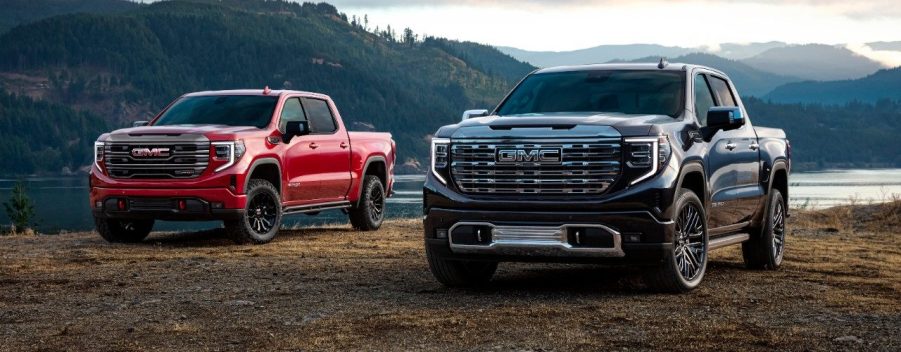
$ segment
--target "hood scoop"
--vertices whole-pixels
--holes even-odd
[[[556,130],[571,130],[577,126],[574,124],[505,124],[501,125],[490,125],[491,130],[506,130],[521,129],[536,128]]]

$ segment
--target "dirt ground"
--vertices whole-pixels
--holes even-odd
[[[901,222],[897,222],[900,206],[886,214],[866,212],[878,226],[848,224],[841,216],[855,216],[855,211],[801,212],[792,217],[784,268],[775,272],[744,270],[737,247],[713,252],[707,276],[699,289],[682,295],[652,294],[644,288],[634,268],[504,263],[490,286],[480,289],[448,289],[435,282],[428,271],[421,241],[420,221],[391,221],[379,232],[358,233],[345,226],[282,231],[273,243],[260,246],[237,246],[221,238],[221,230],[187,234],[155,234],[142,245],[109,245],[92,233],[51,236],[0,236],[0,350],[545,350],[901,350]]]

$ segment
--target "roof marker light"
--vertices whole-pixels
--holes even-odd
[[[267,86],[264,87],[262,94],[265,95],[269,95],[271,93],[271,89],[270,89],[267,84]]]

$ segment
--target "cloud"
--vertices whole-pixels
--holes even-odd
[[[901,17],[901,8],[897,0],[864,0],[860,1],[850,0],[745,0],[725,1],[703,0],[556,0],[405,0],[334,0],[328,1],[338,7],[369,8],[428,7],[454,6],[477,7],[523,8],[524,7],[550,9],[558,9],[564,7],[583,8],[624,5],[645,5],[653,7],[655,5],[681,3],[699,5],[707,4],[718,5],[767,5],[802,6],[825,10],[832,13],[859,19]]]

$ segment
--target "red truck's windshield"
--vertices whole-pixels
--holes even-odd
[[[674,71],[622,70],[588,71],[541,73],[528,76],[497,109],[497,114],[502,116],[565,112],[612,112],[630,114],[650,114],[676,116],[682,113],[684,102],[684,72]]]
[[[153,125],[157,126],[168,125],[186,125],[209,124],[233,126],[251,126],[264,129],[270,122],[279,97],[273,96],[262,96],[222,95],[220,96],[200,96],[184,97],[178,100],[157,119]]]

